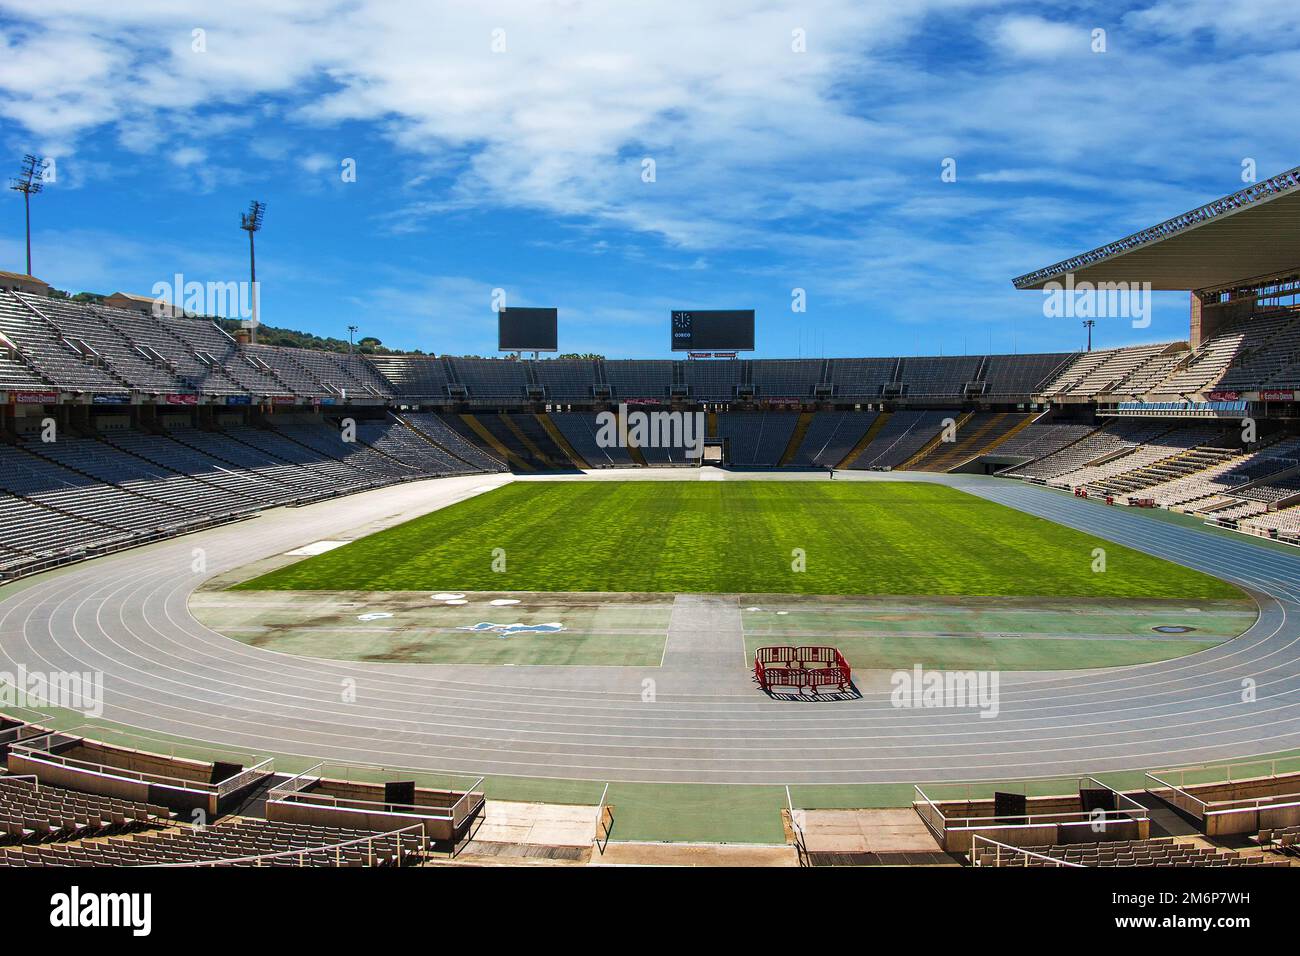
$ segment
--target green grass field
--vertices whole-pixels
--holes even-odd
[[[737,594],[988,595],[1203,599],[1243,597],[1236,588],[1217,579],[946,487],[925,483],[629,482],[517,482],[236,585],[242,590],[278,590],[727,593]],[[1105,571],[1094,572],[1096,548],[1105,550]],[[804,555],[804,571],[795,570],[798,553]]]

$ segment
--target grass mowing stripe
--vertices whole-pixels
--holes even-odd
[[[832,484],[686,481],[514,483],[237,585],[240,589],[416,591],[421,590],[820,594],[896,594],[1202,598],[1241,598],[1237,588],[1204,574],[944,486],[908,482]],[[807,571],[798,574],[791,567],[793,548],[807,552]],[[1106,550],[1106,572],[1092,572],[1094,548]],[[498,547],[506,553],[506,571],[493,572],[491,558]]]

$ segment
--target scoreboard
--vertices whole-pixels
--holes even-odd
[[[498,312],[498,351],[558,351],[558,310],[554,308],[504,308]]]
[[[754,350],[755,311],[751,310],[676,310],[671,313],[671,347],[673,351],[728,352]]]

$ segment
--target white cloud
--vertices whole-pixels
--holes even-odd
[[[171,149],[167,154],[167,158],[176,165],[183,167],[190,167],[204,162],[207,158],[206,152],[198,147],[189,146]]]
[[[360,167],[367,187],[382,175],[394,186],[374,218],[389,233],[417,232],[431,220],[487,208],[536,209],[563,223],[565,238],[607,225],[608,253],[689,276],[737,251],[763,250],[780,262],[746,263],[753,275],[820,289],[821,296],[860,301],[886,288],[908,288],[946,308],[969,302],[972,269],[1005,288],[1010,276],[1148,224],[1234,187],[1241,157],[1257,158],[1262,176],[1295,163],[1280,110],[1300,68],[1295,4],[1268,0],[1230,9],[1210,0],[1164,0],[1099,24],[1065,4],[1061,21],[1002,0],[928,0],[906,5],[880,0],[717,0],[431,3],[426,0],[139,0],[114,4],[97,0],[0,0],[0,112],[10,144],[52,153],[83,169],[76,144],[107,131],[133,153],[168,155],[172,174],[204,190],[238,182],[239,168],[294,170],[296,189],[355,153],[328,141],[332,130],[361,129],[381,154]],[[491,321],[475,304],[480,280],[450,278],[418,291],[454,304],[438,331],[458,335],[463,323]],[[959,183],[939,185],[939,161],[958,158]],[[1092,27],[1108,28],[1110,53],[1090,53]],[[1215,53],[1188,56],[1188,43],[1213,36]],[[806,31],[807,53],[790,50],[794,29]],[[641,160],[655,159],[656,182],[642,182]],[[192,50],[193,29],[205,30],[206,53]],[[505,29],[506,52],[491,52],[496,28]],[[378,299],[399,305],[397,279]]]
[[[8,41],[11,67],[0,72],[0,113],[66,151],[95,126],[112,125],[135,147],[159,141],[158,130],[206,131],[210,115],[223,108],[240,113],[272,96],[288,95],[291,118],[303,123],[379,122],[403,153],[458,163],[457,195],[464,203],[495,202],[587,217],[653,232],[688,246],[714,242],[729,231],[725,222],[711,226],[699,212],[726,217],[727,203],[693,213],[673,208],[729,188],[736,217],[763,212],[768,186],[816,150],[832,154],[880,133],[835,92],[846,71],[911,34],[928,9],[836,0],[784,0],[759,7],[737,0],[707,4],[677,0],[642,5],[509,2],[431,6],[421,0],[379,3],[232,0],[217,7],[194,2],[106,5],[94,0],[54,0],[39,7],[0,0],[23,27]],[[639,180],[642,155],[655,157],[661,175],[652,188]],[[795,29],[805,31],[807,53],[791,50]],[[204,29],[205,52],[192,50],[191,31]],[[493,30],[504,30],[505,52],[493,53]],[[74,36],[65,24],[83,25]]]
[[[1060,22],[1052,22],[1037,16],[1014,15],[1006,17],[998,23],[994,39],[1005,52],[1017,57],[1054,59],[1090,53],[1091,28]]]

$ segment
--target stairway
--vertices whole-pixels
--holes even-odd
[[[941,425],[940,431],[915,454],[894,470],[916,470],[918,463],[924,461],[942,442],[944,431]],[[967,412],[954,421],[959,444],[960,444],[962,431],[974,416],[974,412]]]
[[[1031,423],[1037,417],[1033,414],[1013,413],[998,413],[967,436],[950,445],[937,447],[934,455],[924,462],[919,463],[918,470],[937,472],[946,472],[984,454],[988,454]]]
[[[525,450],[546,468],[554,468],[561,467],[560,463],[554,461],[552,457],[543,452],[539,446],[523,431],[508,413],[498,413],[498,417],[516,440],[523,446]]]
[[[535,417],[551,439],[577,467],[586,470],[591,468],[586,461],[576,450],[563,435],[548,414],[538,412]]]
[[[521,471],[532,472],[536,470],[533,466],[507,447],[484,425],[479,421],[475,415],[468,413],[461,413],[460,418],[488,448],[503,461],[507,462],[512,468],[516,468]]]
[[[814,413],[810,412],[802,412],[785,450],[779,461],[779,467],[786,467],[797,453],[801,446],[806,433],[813,419]]]
[[[892,417],[892,413],[882,412],[848,453],[834,468],[844,469],[849,467],[850,463],[857,459],[875,439],[888,420]]]

